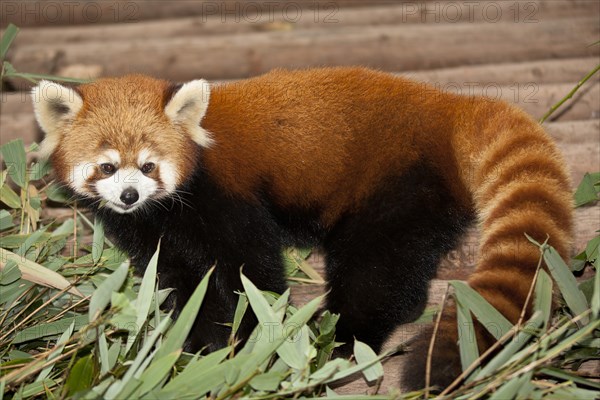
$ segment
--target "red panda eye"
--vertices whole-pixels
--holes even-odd
[[[100,165],[100,167],[103,173],[109,175],[114,173],[116,169],[116,167],[112,164],[108,163],[104,163]]]
[[[141,171],[145,174],[147,174],[151,172],[155,169],[155,164],[150,162],[147,163],[146,163],[141,167]]]

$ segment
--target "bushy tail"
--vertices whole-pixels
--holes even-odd
[[[541,243],[547,240],[565,259],[570,249],[572,230],[572,200],[570,179],[563,159],[555,144],[539,125],[521,111],[506,104],[482,100],[473,106],[471,115],[462,119],[453,135],[452,141],[459,171],[465,187],[477,213],[481,232],[480,255],[477,268],[467,282],[514,324],[520,318],[540,257],[539,249],[526,239],[525,232]],[[456,311],[452,303],[446,307],[438,330],[432,361],[431,384],[443,388],[450,384],[461,372],[457,341]],[[425,381],[425,362],[432,332],[431,327],[417,336],[404,376],[403,386],[412,389],[424,388]],[[482,352],[494,342],[481,326],[477,326],[479,348]]]

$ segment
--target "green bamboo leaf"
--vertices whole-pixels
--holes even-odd
[[[600,391],[600,383],[574,374],[569,373],[568,371],[549,366],[541,369],[540,372],[541,374],[545,374],[554,378],[565,381],[571,381],[578,384],[593,388]]]
[[[346,370],[352,366],[352,364],[349,360],[342,358],[335,358],[325,363],[322,367],[310,375],[309,384],[314,385],[329,379],[333,377],[338,372]]]
[[[49,239],[50,235],[45,232],[48,226],[46,226],[32,233],[15,252],[17,254],[22,257],[24,257],[30,248],[35,244],[39,244],[43,243]],[[36,260],[31,260],[34,261]]]
[[[354,346],[354,353],[357,363],[364,364],[369,363],[377,359],[377,354],[366,344],[355,339]],[[383,377],[384,371],[381,362],[377,361],[369,367],[363,370],[362,372],[368,382],[374,382]]]
[[[26,187],[26,154],[22,139],[15,139],[1,146],[0,147],[0,151],[4,158],[4,162],[8,171],[8,175],[19,187],[24,188]]]
[[[138,398],[144,395],[161,383],[171,370],[181,355],[181,350],[177,350],[174,352],[166,355],[153,361],[140,377],[141,385],[136,391],[134,397]]]
[[[0,248],[0,259],[5,261],[12,260],[17,264],[22,275],[22,279],[41,285],[62,290],[72,285],[63,276],[41,265],[20,256],[7,250]],[[80,297],[84,297],[82,293],[75,287],[71,287],[68,292]],[[3,269],[2,265],[0,263],[0,269]]]
[[[589,241],[586,246],[585,253],[586,260],[591,263],[598,259],[600,250],[600,236],[596,236]]]
[[[13,219],[11,214],[6,210],[0,210],[0,231],[1,231],[14,227]]]
[[[242,365],[238,383],[249,379],[266,361],[270,359],[277,350],[294,332],[290,330],[283,330],[283,335],[278,337],[274,335],[273,340],[259,340],[250,357],[246,359]],[[285,326],[300,327],[305,325],[318,309],[324,296],[319,296],[305,305],[285,321]],[[238,357],[243,355],[247,354],[238,354]],[[268,337],[266,335],[262,337]]]
[[[477,319],[497,340],[499,339],[512,328],[512,324],[498,311],[483,298],[480,294],[465,283],[461,281],[450,281],[449,283],[454,287],[456,299],[471,311]]]
[[[47,362],[51,361],[59,356],[62,352],[67,342],[71,336],[73,332],[75,325],[73,321],[67,329],[66,329],[58,340],[51,354],[47,358]],[[47,378],[54,367],[54,364],[51,364],[43,369],[40,373],[36,379],[36,382],[40,382],[45,380]]]
[[[55,380],[51,379],[45,379],[45,380],[28,384],[23,386],[21,394],[23,398],[27,399],[37,397],[42,393],[43,393],[44,389],[49,389],[53,388],[58,384]]]
[[[296,329],[301,328],[286,324],[285,328],[282,322],[284,312],[278,315],[269,304],[259,289],[247,278],[242,273],[241,278],[242,283],[252,309],[257,317],[260,327],[262,328],[261,339],[271,341],[285,335],[284,329]],[[294,341],[285,341],[277,349],[278,354],[290,367],[301,370],[308,364],[308,349],[303,346],[296,347]],[[309,340],[306,336],[305,340]]]
[[[582,179],[574,195],[575,201],[575,206],[578,207],[594,202],[598,200],[598,192],[594,186],[596,182],[589,173],[586,173]]]
[[[52,336],[56,336],[69,329],[72,324],[74,327],[74,331],[77,331],[87,324],[88,320],[86,315],[79,315],[72,317],[67,317],[56,321],[38,324],[19,331],[13,339],[13,344],[18,344],[33,340]]]
[[[567,399],[586,400],[598,400],[599,394],[597,390],[590,390],[581,388],[573,387],[561,387],[557,386],[553,391],[544,393],[544,400],[563,400]]]
[[[552,309],[553,285],[551,278],[544,270],[540,270],[538,276],[535,287],[534,306],[534,310],[540,311],[543,318],[543,329],[545,330],[550,322]]]
[[[88,313],[89,321],[93,322],[109,303],[113,292],[118,291],[125,281],[128,271],[128,267],[127,263],[123,263],[120,267],[107,278],[102,283],[95,291],[90,300]]]
[[[285,373],[278,371],[271,371],[255,376],[249,383],[251,387],[258,391],[275,392],[278,388],[280,384],[285,378]]]
[[[42,161],[34,163],[29,167],[28,172],[28,181],[34,181],[38,180],[42,178],[50,173],[51,168],[50,164],[48,160],[42,160]]]
[[[13,209],[18,209],[22,208],[21,200],[19,196],[4,182],[0,187],[0,201],[8,206]],[[10,171],[6,170],[2,172],[6,174]]]
[[[198,398],[202,396],[212,388],[219,386],[225,379],[223,372],[225,367],[221,362],[229,355],[231,348],[227,347],[211,353],[203,357],[191,361],[182,372],[167,383],[163,389],[157,393],[155,398],[177,398],[186,394],[197,394]]]
[[[575,315],[583,314],[589,307],[586,299],[584,295],[578,287],[576,280],[574,276],[560,256],[553,247],[546,245],[542,245],[543,256],[547,266],[563,297],[568,306]],[[583,326],[589,322],[589,318],[586,316],[578,321],[578,326]]]
[[[517,394],[523,391],[530,391],[534,389],[534,387],[530,381],[533,373],[530,372],[514,378],[506,382],[495,392],[489,397],[489,400],[498,400],[515,399],[517,398]]]
[[[94,221],[93,235],[92,248],[92,259],[95,264],[99,261],[102,255],[104,248],[104,229],[100,219],[96,217]]]
[[[72,396],[81,391],[89,389],[91,386],[94,378],[95,372],[93,356],[91,354],[78,359],[74,366],[70,370],[66,381],[67,395]]]
[[[46,188],[45,192],[48,198],[52,201],[60,203],[67,203],[71,197],[66,189],[61,185],[56,183],[52,183]]]
[[[121,341],[122,340],[118,339],[109,347],[108,352],[108,369],[111,370],[115,365],[121,352]]]
[[[356,373],[364,370],[380,362],[394,352],[396,350],[391,350],[381,354],[374,359],[368,362],[364,363],[359,363],[351,367],[341,370],[333,375],[332,377],[322,382],[323,383],[331,383],[347,377]]]
[[[206,293],[210,277],[215,267],[212,267],[206,274],[184,307],[173,326],[166,335],[165,339],[157,352],[156,357],[161,358],[170,353],[174,352],[182,347],[194,323]]]
[[[474,363],[479,358],[479,354],[473,320],[468,306],[463,304],[458,298],[456,301],[457,322],[458,328],[459,348],[462,370],[464,371]]]
[[[514,338],[491,360],[484,366],[478,374],[476,374],[474,380],[479,380],[493,374],[501,367],[510,361],[513,356],[523,347],[525,346],[534,335],[534,331],[538,329],[542,325],[544,316],[537,310],[530,319],[525,323],[524,328],[520,330]]]
[[[9,48],[14,39],[19,32],[19,28],[13,24],[11,22],[5,30],[3,34],[2,38],[0,42],[0,60],[4,59]]]
[[[21,273],[17,265],[13,260],[8,260],[3,269],[0,270],[0,285],[5,286],[10,284],[16,281],[21,278]]]
[[[232,335],[235,336],[238,330],[244,315],[246,311],[249,304],[247,298],[246,294],[239,294],[238,298],[238,302],[236,308],[232,325]]]
[[[109,358],[108,346],[104,329],[104,326],[99,326],[98,330],[100,334],[98,338],[98,347],[100,370],[101,375],[104,375],[110,371]]]
[[[170,324],[170,318],[165,318],[156,328],[145,342],[126,372],[121,379],[116,381],[108,388],[104,394],[104,398],[108,400],[115,399],[128,398],[128,394],[134,392],[141,383],[135,376],[138,371],[144,371],[140,367],[156,358],[157,350],[149,357],[150,352],[159,338]]]

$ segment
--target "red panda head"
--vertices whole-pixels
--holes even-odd
[[[106,206],[120,213],[129,212],[173,193],[192,172],[195,165],[199,147],[209,147],[212,141],[209,133],[201,127],[200,123],[206,112],[210,93],[208,83],[203,80],[195,80],[178,87],[167,82],[139,75],[133,75],[120,78],[102,79],[73,89],[48,81],[43,81],[32,91],[36,117],[46,136],[41,145],[41,155],[50,158],[59,179],[79,194],[86,197],[106,201]]]

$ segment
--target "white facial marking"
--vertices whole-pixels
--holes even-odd
[[[152,160],[152,155],[149,149],[144,149],[139,152],[138,157],[138,164],[140,167],[144,164],[148,162],[156,162]]]
[[[160,163],[159,172],[160,170],[160,177],[166,191],[170,193],[175,190],[178,179],[177,173],[175,168],[173,164],[167,161],[165,161]]]
[[[71,187],[78,192],[84,195],[90,195],[89,191],[86,188],[86,184],[90,178],[94,175],[95,171],[96,164],[92,163],[80,163],[74,165],[71,171],[72,175],[69,180]]]
[[[108,201],[107,206],[119,213],[125,213],[130,212],[142,205],[156,192],[158,185],[156,181],[146,176],[138,168],[121,168],[113,175],[96,182],[96,189],[101,196]],[[121,196],[124,190],[130,188],[135,189],[139,195],[139,199],[132,205],[127,205],[121,200]]]
[[[99,158],[97,162],[98,165],[105,163],[109,163],[118,166],[120,162],[120,155],[118,151],[113,149],[112,149],[105,151]]]

